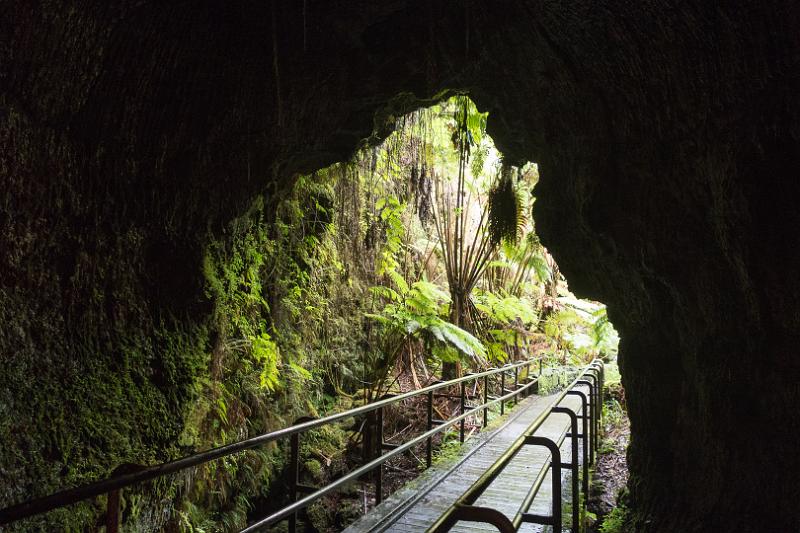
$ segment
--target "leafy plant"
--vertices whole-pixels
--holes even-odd
[[[573,364],[582,364],[602,354],[609,356],[616,354],[618,341],[618,336],[608,320],[605,307],[600,304],[594,303],[568,296],[559,298],[558,302],[559,308],[548,315],[543,328],[545,333],[552,341],[555,349],[563,352],[565,357],[570,357]]]
[[[377,286],[372,288],[373,292],[388,302],[380,313],[369,313],[365,315],[375,320],[384,328],[384,357],[378,367],[384,377],[393,366],[396,360],[410,339],[419,339],[429,351],[443,361],[448,362],[469,358],[479,361],[485,360],[487,350],[481,341],[468,332],[445,319],[451,301],[449,295],[434,284],[423,280],[415,282],[404,290],[400,288],[401,293],[389,287]]]
[[[609,514],[605,516],[599,530],[602,533],[627,533],[630,529],[630,514],[627,508],[623,505],[619,505],[613,508]]]
[[[527,298],[515,296],[504,292],[499,295],[489,291],[476,289],[473,294],[473,301],[476,309],[480,314],[480,318],[477,322],[482,336],[486,337],[492,363],[501,364],[507,361],[510,351],[517,351],[523,347],[530,335],[530,330],[538,323],[537,312],[532,301]]]
[[[484,135],[485,119],[465,96],[457,100],[453,129],[453,143],[459,152],[455,183],[441,177],[434,184],[435,196],[433,215],[439,246],[452,303],[450,309],[450,321],[465,330],[474,331],[478,318],[475,307],[470,298],[502,240],[515,241],[524,223],[522,204],[518,191],[512,180],[510,169],[503,167],[488,190],[480,190],[482,165],[467,165],[473,146],[479,147]],[[445,366],[445,377],[451,377],[459,370],[453,366]]]

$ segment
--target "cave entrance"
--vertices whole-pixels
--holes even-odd
[[[270,325],[266,342],[272,355],[261,359],[280,362],[264,369],[262,383],[300,391],[311,383],[311,373],[322,378],[317,384],[325,408],[334,409],[424,387],[434,381],[535,356],[550,372],[542,381],[543,390],[561,380],[560,374],[600,356],[605,360],[617,422],[624,426],[624,400],[616,364],[618,337],[602,303],[577,297],[535,232],[535,189],[539,176],[537,164],[508,165],[486,131],[487,117],[463,94],[395,118],[393,130],[384,140],[365,143],[349,160],[298,178],[291,193],[277,205],[274,225],[263,244],[267,259]],[[624,427],[610,445],[616,454],[608,479],[612,493],[625,482],[624,452],[627,441]],[[388,485],[396,488],[417,470],[405,457],[389,467]],[[417,431],[411,411],[388,422],[387,432]],[[306,474],[324,479],[324,464],[311,457]],[[338,523],[344,518],[330,515],[325,520]],[[447,438],[438,443],[440,451],[447,449]]]
[[[433,370],[446,371],[450,362],[473,370],[501,364],[532,352],[565,365],[581,365],[600,355],[613,362],[619,339],[602,303],[576,297],[552,257],[537,235],[535,224],[535,187],[539,179],[538,166],[531,161],[519,166],[507,164],[486,131],[487,113],[481,113],[467,96],[460,95],[402,116],[394,120],[394,131],[382,141],[365,144],[347,161],[299,178],[289,199],[278,206],[278,225],[285,231],[298,230],[304,238],[303,265],[319,287],[347,286],[334,296],[359,303],[358,313],[366,317],[363,330],[386,340],[361,339],[377,352],[370,357],[374,364],[389,352],[419,379],[413,364],[414,358],[423,358]],[[292,300],[283,317],[289,325],[317,306],[313,301],[294,302],[291,293],[276,296],[282,301]],[[379,381],[382,376],[362,369],[358,379],[369,384]],[[443,322],[455,327],[438,338]],[[398,347],[411,337],[413,346]],[[387,334],[394,327],[399,335]]]

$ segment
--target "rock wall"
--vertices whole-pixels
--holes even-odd
[[[800,9],[791,2],[730,2],[722,6],[678,1],[509,2],[353,1],[152,3],[130,0],[95,3],[63,0],[40,4],[11,0],[0,19],[0,188],[3,192],[0,213],[0,439],[0,506],[104,475],[120,463],[160,461],[182,452],[175,444],[197,380],[207,373],[209,307],[202,290],[201,257],[205,245],[260,192],[275,200],[296,175],[346,158],[361,140],[388,132],[395,116],[454,90],[468,90],[480,108],[490,111],[490,132],[508,159],[539,161],[541,174],[536,211],[537,228],[576,292],[605,301],[623,339],[621,361],[632,421],[631,496],[640,531],[792,531],[798,529],[800,405],[800,324],[797,243],[800,153]],[[68,515],[75,527],[93,511],[87,506]]]

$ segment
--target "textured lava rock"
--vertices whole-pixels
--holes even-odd
[[[0,218],[1,418],[0,506],[109,472],[121,461],[142,462],[171,457],[194,381],[203,373],[204,328],[210,312],[203,296],[200,262],[204,245],[259,192],[273,200],[290,185],[293,176],[346,158],[361,140],[390,131],[393,117],[452,90],[468,90],[480,108],[490,111],[490,132],[508,159],[538,161],[541,172],[536,215],[539,232],[577,293],[608,302],[610,316],[622,335],[621,360],[632,425],[630,456],[632,501],[641,531],[797,531],[799,526],[800,387],[800,318],[797,246],[800,146],[800,11],[794,3],[777,1],[710,3],[676,1],[460,2],[161,2],[111,0],[101,3],[8,1],[0,23],[0,146]]]

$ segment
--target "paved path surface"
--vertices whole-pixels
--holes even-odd
[[[415,480],[396,492],[347,529],[348,533],[382,532],[422,532],[432,525],[457,498],[493,463],[554,399],[554,395],[532,397],[520,402],[502,425],[493,430],[483,432],[466,443],[459,457],[430,469]],[[516,513],[527,491],[549,458],[549,452],[541,446],[525,446],[483,494],[476,504],[497,509],[511,517]],[[569,418],[566,414],[552,414],[535,434],[556,440],[568,430]],[[552,502],[551,480],[548,474],[529,512],[550,515]],[[486,524],[460,522],[452,531],[462,532],[497,531],[494,527]],[[553,528],[524,523],[520,530],[528,533],[551,532]],[[571,494],[568,476],[563,476],[562,493],[566,506],[571,505]],[[580,400],[575,396],[568,395],[560,404],[579,411]],[[562,446],[562,461],[571,462],[570,441],[568,437]],[[569,531],[570,513],[565,509],[565,531]],[[577,389],[588,392],[584,386]]]

